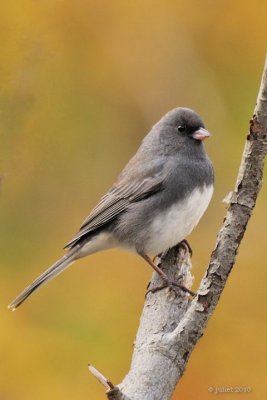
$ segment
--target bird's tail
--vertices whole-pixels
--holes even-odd
[[[65,255],[55,263],[37,278],[33,283],[28,286],[9,304],[8,308],[14,311],[20,305],[34,292],[42,286],[51,280],[72,264],[73,261],[77,258],[78,248],[76,247],[72,249]]]

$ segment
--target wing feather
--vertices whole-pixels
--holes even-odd
[[[126,210],[131,203],[139,201],[161,190],[163,181],[162,174],[146,177],[141,181],[135,179],[131,182],[124,183],[124,182],[113,186],[110,191],[105,194],[90,214],[84,221],[79,231],[69,243],[64,247],[71,247],[77,243],[82,237],[108,223],[115,219],[118,215]]]

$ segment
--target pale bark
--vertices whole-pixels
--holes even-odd
[[[229,206],[221,229],[218,234],[216,244],[207,269],[196,295],[191,302],[187,293],[182,293],[178,296],[166,289],[147,295],[136,338],[130,370],[120,385],[114,387],[109,385],[107,393],[108,398],[114,400],[169,400],[177,384],[184,372],[190,355],[199,339],[203,334],[208,322],[214,311],[235,261],[236,255],[261,187],[265,156],[267,151],[267,58],[253,118],[250,122],[249,133],[246,137],[246,141],[235,189],[228,197]],[[184,246],[177,246],[166,253],[160,260],[160,265],[171,280],[176,279],[190,287],[192,279],[190,271],[191,263],[189,254]],[[162,284],[159,277],[154,272],[150,288],[156,287]]]

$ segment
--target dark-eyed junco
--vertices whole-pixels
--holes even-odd
[[[214,176],[212,164],[207,155],[202,142],[206,138],[210,136],[198,114],[187,108],[176,108],[164,115],[145,137],[136,153],[123,170],[115,183],[100,201],[83,223],[79,231],[66,246],[68,252],[30,285],[8,306],[13,311],[37,289],[53,278],[78,259],[96,252],[115,247],[121,247],[135,252],[141,256],[166,279],[166,275],[162,274],[160,269],[153,262],[150,256],[155,256],[184,240],[197,224],[205,211],[212,197]]]

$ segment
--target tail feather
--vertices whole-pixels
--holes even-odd
[[[42,286],[51,280],[59,274],[69,266],[70,266],[77,257],[78,248],[76,246],[55,263],[37,278],[33,283],[28,286],[9,304],[8,308],[14,311],[20,305],[34,292]]]

